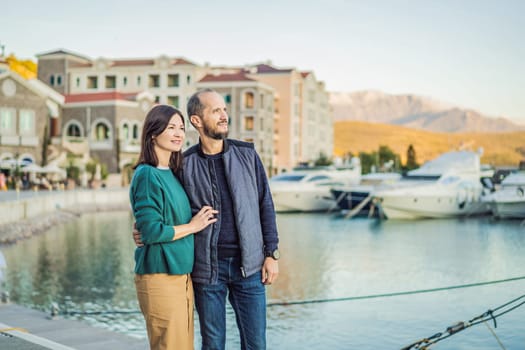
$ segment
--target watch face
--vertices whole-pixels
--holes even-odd
[[[280,253],[278,249],[275,249],[272,254],[272,257],[277,260],[280,258]]]

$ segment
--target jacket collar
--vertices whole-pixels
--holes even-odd
[[[197,149],[199,156],[203,157],[204,158],[208,156],[203,152],[202,147],[201,139],[199,137],[198,150]],[[222,153],[226,153],[228,151],[229,147],[229,139],[224,139],[223,144],[223,149]]]

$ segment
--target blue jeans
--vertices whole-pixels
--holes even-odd
[[[265,287],[261,281],[262,277],[261,271],[247,278],[242,278],[239,258],[220,258],[219,263],[218,284],[208,284],[194,283],[195,304],[199,317],[202,346],[202,350],[224,350],[226,338],[226,295],[236,315],[236,320],[240,335],[241,350],[261,350],[266,348],[266,302]]]

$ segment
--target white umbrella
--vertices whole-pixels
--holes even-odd
[[[11,169],[16,167],[17,166],[22,166],[26,164],[28,164],[23,161],[17,160],[11,158],[9,159],[4,159],[0,161],[0,168],[5,169]]]
[[[42,168],[42,172],[44,173],[51,174],[57,174],[64,178],[66,177],[66,171],[58,166],[58,165],[54,163],[51,163]]]
[[[22,172],[36,173],[40,173],[44,172],[42,167],[38,166],[37,164],[31,163],[30,164],[23,167],[21,169]]]

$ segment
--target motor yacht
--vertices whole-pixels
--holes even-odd
[[[490,172],[483,170],[480,164],[480,153],[468,151],[456,151],[442,155],[439,162],[435,162],[412,171],[412,175],[418,175],[412,181],[406,182],[401,181],[397,184],[388,188],[375,189],[373,196],[373,203],[378,206],[382,213],[389,219],[441,218],[462,216],[477,215],[489,212],[489,207],[481,198],[490,190],[483,186],[481,179],[485,176],[489,176]],[[429,174],[438,175],[440,171],[444,171],[436,181],[429,181]],[[421,177],[427,180],[419,183],[417,177]]]
[[[517,172],[515,173],[511,173],[501,181],[500,188],[488,195],[483,200],[489,205],[494,216],[498,218],[525,218],[525,172]]]
[[[273,177],[269,180],[270,189],[272,193],[275,208],[277,212],[302,212],[325,211],[332,209],[336,207],[336,203],[329,190],[333,187],[358,184],[360,180],[361,167],[356,163],[354,166],[345,168],[332,168],[298,169],[280,174]]]

